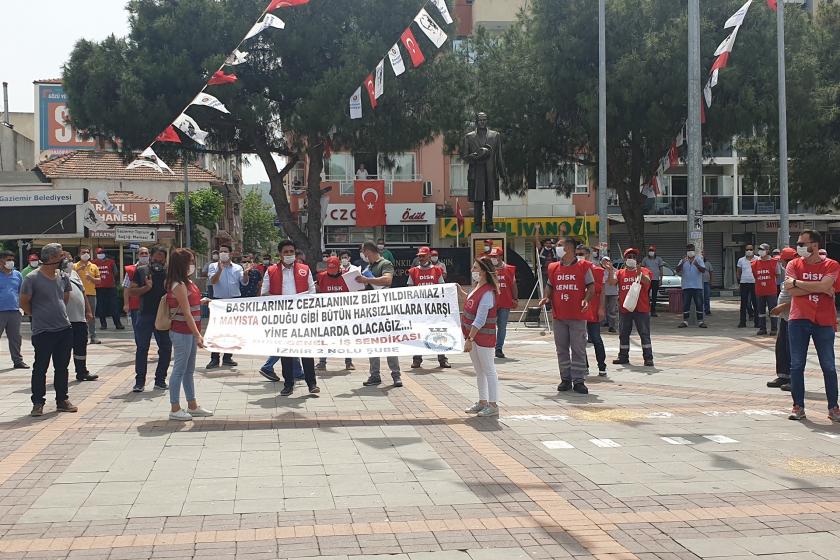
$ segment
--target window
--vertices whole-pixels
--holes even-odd
[[[574,194],[589,194],[589,173],[587,167],[576,163],[574,167],[575,173],[575,181]]]
[[[569,164],[569,165],[551,170],[540,170],[537,172],[536,183],[538,189],[543,189],[556,188],[561,185],[571,186],[573,194],[589,194],[589,175],[587,166],[579,164]]]
[[[703,176],[703,194],[709,196],[718,196],[720,193],[720,176]]]
[[[355,169],[354,165],[355,161],[353,155],[348,153],[333,153],[329,159],[325,163],[325,174],[327,180],[335,181],[352,180],[355,176]]]
[[[408,225],[406,226],[385,226],[384,238],[387,245],[407,245],[411,246],[420,245],[427,245],[430,243],[429,226],[423,225]]]
[[[416,180],[416,155],[414,152],[397,154],[390,156],[379,155],[379,177],[388,181],[411,181]]]
[[[468,192],[467,174],[468,170],[468,166],[455,155],[452,155],[450,162],[450,196],[467,196]]]
[[[324,226],[325,244],[329,246],[350,247],[358,247],[364,242],[375,238],[375,233],[374,228],[360,228],[356,226]]]

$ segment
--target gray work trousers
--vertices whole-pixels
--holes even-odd
[[[630,335],[635,325],[640,337],[643,357],[646,360],[653,360],[652,346],[650,335],[650,315],[646,312],[627,312],[620,314],[619,321],[619,351],[618,358],[625,360],[629,358],[630,344]]]
[[[401,375],[400,372],[400,366],[398,357],[394,356],[388,356],[386,359],[393,379],[399,379]],[[369,372],[371,377],[380,378],[380,357],[370,357],[369,360],[370,371]]]
[[[95,314],[97,299],[95,295],[86,295],[87,300],[89,304],[94,315],[88,322],[87,320],[88,328],[88,334],[91,339],[96,338],[96,318]]]
[[[23,358],[21,352],[21,328],[22,316],[18,310],[12,311],[0,311],[0,338],[5,333],[8,339],[9,349],[13,364],[18,364],[23,362]]]
[[[618,303],[618,295],[605,295],[605,304],[606,326],[613,329],[617,329]]]
[[[553,319],[553,326],[554,336],[560,374],[562,380],[583,381],[587,374],[587,359],[586,355],[587,329],[585,320],[561,320]]]

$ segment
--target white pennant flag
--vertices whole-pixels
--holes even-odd
[[[423,7],[414,19],[421,29],[437,48],[440,48],[447,39],[446,33],[441,29],[424,8]]]
[[[109,213],[116,215],[119,219],[123,219],[123,214],[110,200],[107,193],[104,190],[97,193],[97,199],[102,207]]]
[[[140,158],[146,158],[156,163],[160,168],[164,169],[170,173],[174,175],[174,173],[164,161],[158,157],[156,153],[152,150],[151,146],[144,150],[141,154]]]
[[[196,121],[187,115],[183,113],[174,120],[173,125],[175,126],[196,142],[204,146],[208,133],[200,129]]]
[[[740,9],[727,20],[724,26],[724,29],[727,29],[731,27],[736,27],[741,25],[751,4],[752,0],[748,0]]]
[[[213,96],[204,92],[200,92],[189,105],[199,105],[206,106],[224,113],[230,114],[229,110],[225,107],[223,103]]]
[[[378,64],[376,68],[375,75],[375,99],[377,99],[383,95],[384,91],[384,58]]]
[[[362,118],[361,86],[359,86],[350,99],[350,115],[351,119],[358,119]]]
[[[451,16],[447,5],[445,0],[431,0],[440,12],[446,24],[452,24],[453,20]]]
[[[137,159],[127,166],[127,169],[133,169],[139,167],[149,167],[163,174],[164,169],[174,176],[174,173],[165,162],[158,157],[151,147],[147,147],[140,155]]]
[[[271,14],[266,14],[262,21],[255,23],[246,35],[243,41],[257,35],[263,31],[271,27],[279,29],[285,29],[285,23],[279,18]]]
[[[710,80],[706,85],[703,90],[705,100],[707,107],[711,108],[712,100],[712,85]]]
[[[713,87],[717,86],[718,81],[719,69],[715,69],[712,73],[712,74],[709,80],[709,84]]]
[[[398,44],[394,44],[389,51],[389,57],[395,76],[398,76],[405,72],[405,64],[404,64],[400,49]]]
[[[245,62],[249,54],[248,52],[242,52],[236,49],[225,59],[225,64],[228,65],[233,66],[241,64]]]
[[[726,52],[731,52],[740,27],[741,26],[737,26],[727,38],[722,41],[715,51],[714,56],[716,57]]]

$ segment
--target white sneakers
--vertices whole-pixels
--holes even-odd
[[[200,406],[195,409],[189,409],[188,412],[192,417],[209,417],[213,416],[214,412],[204,409]]]
[[[483,405],[479,403],[475,403],[475,404],[465,410],[465,413],[471,414],[475,414],[478,416],[486,417],[489,416],[499,416],[499,410],[497,406]]]
[[[465,410],[464,412],[470,414],[475,414],[481,411],[484,407],[485,406],[478,403],[475,403],[475,404]]]
[[[195,417],[209,417],[214,415],[213,411],[206,410],[201,407],[197,407],[196,409],[187,410],[181,409],[176,412],[170,412],[169,417],[170,420],[183,421],[191,421]]]

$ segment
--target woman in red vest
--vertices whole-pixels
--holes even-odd
[[[477,378],[479,401],[465,411],[468,413],[474,413],[480,416],[498,416],[498,379],[494,361],[495,357],[496,331],[496,317],[497,313],[496,300],[499,290],[491,259],[485,256],[475,261],[472,268],[472,280],[475,285],[474,289],[468,294],[462,314],[462,329],[465,339],[464,350],[469,353]]]

